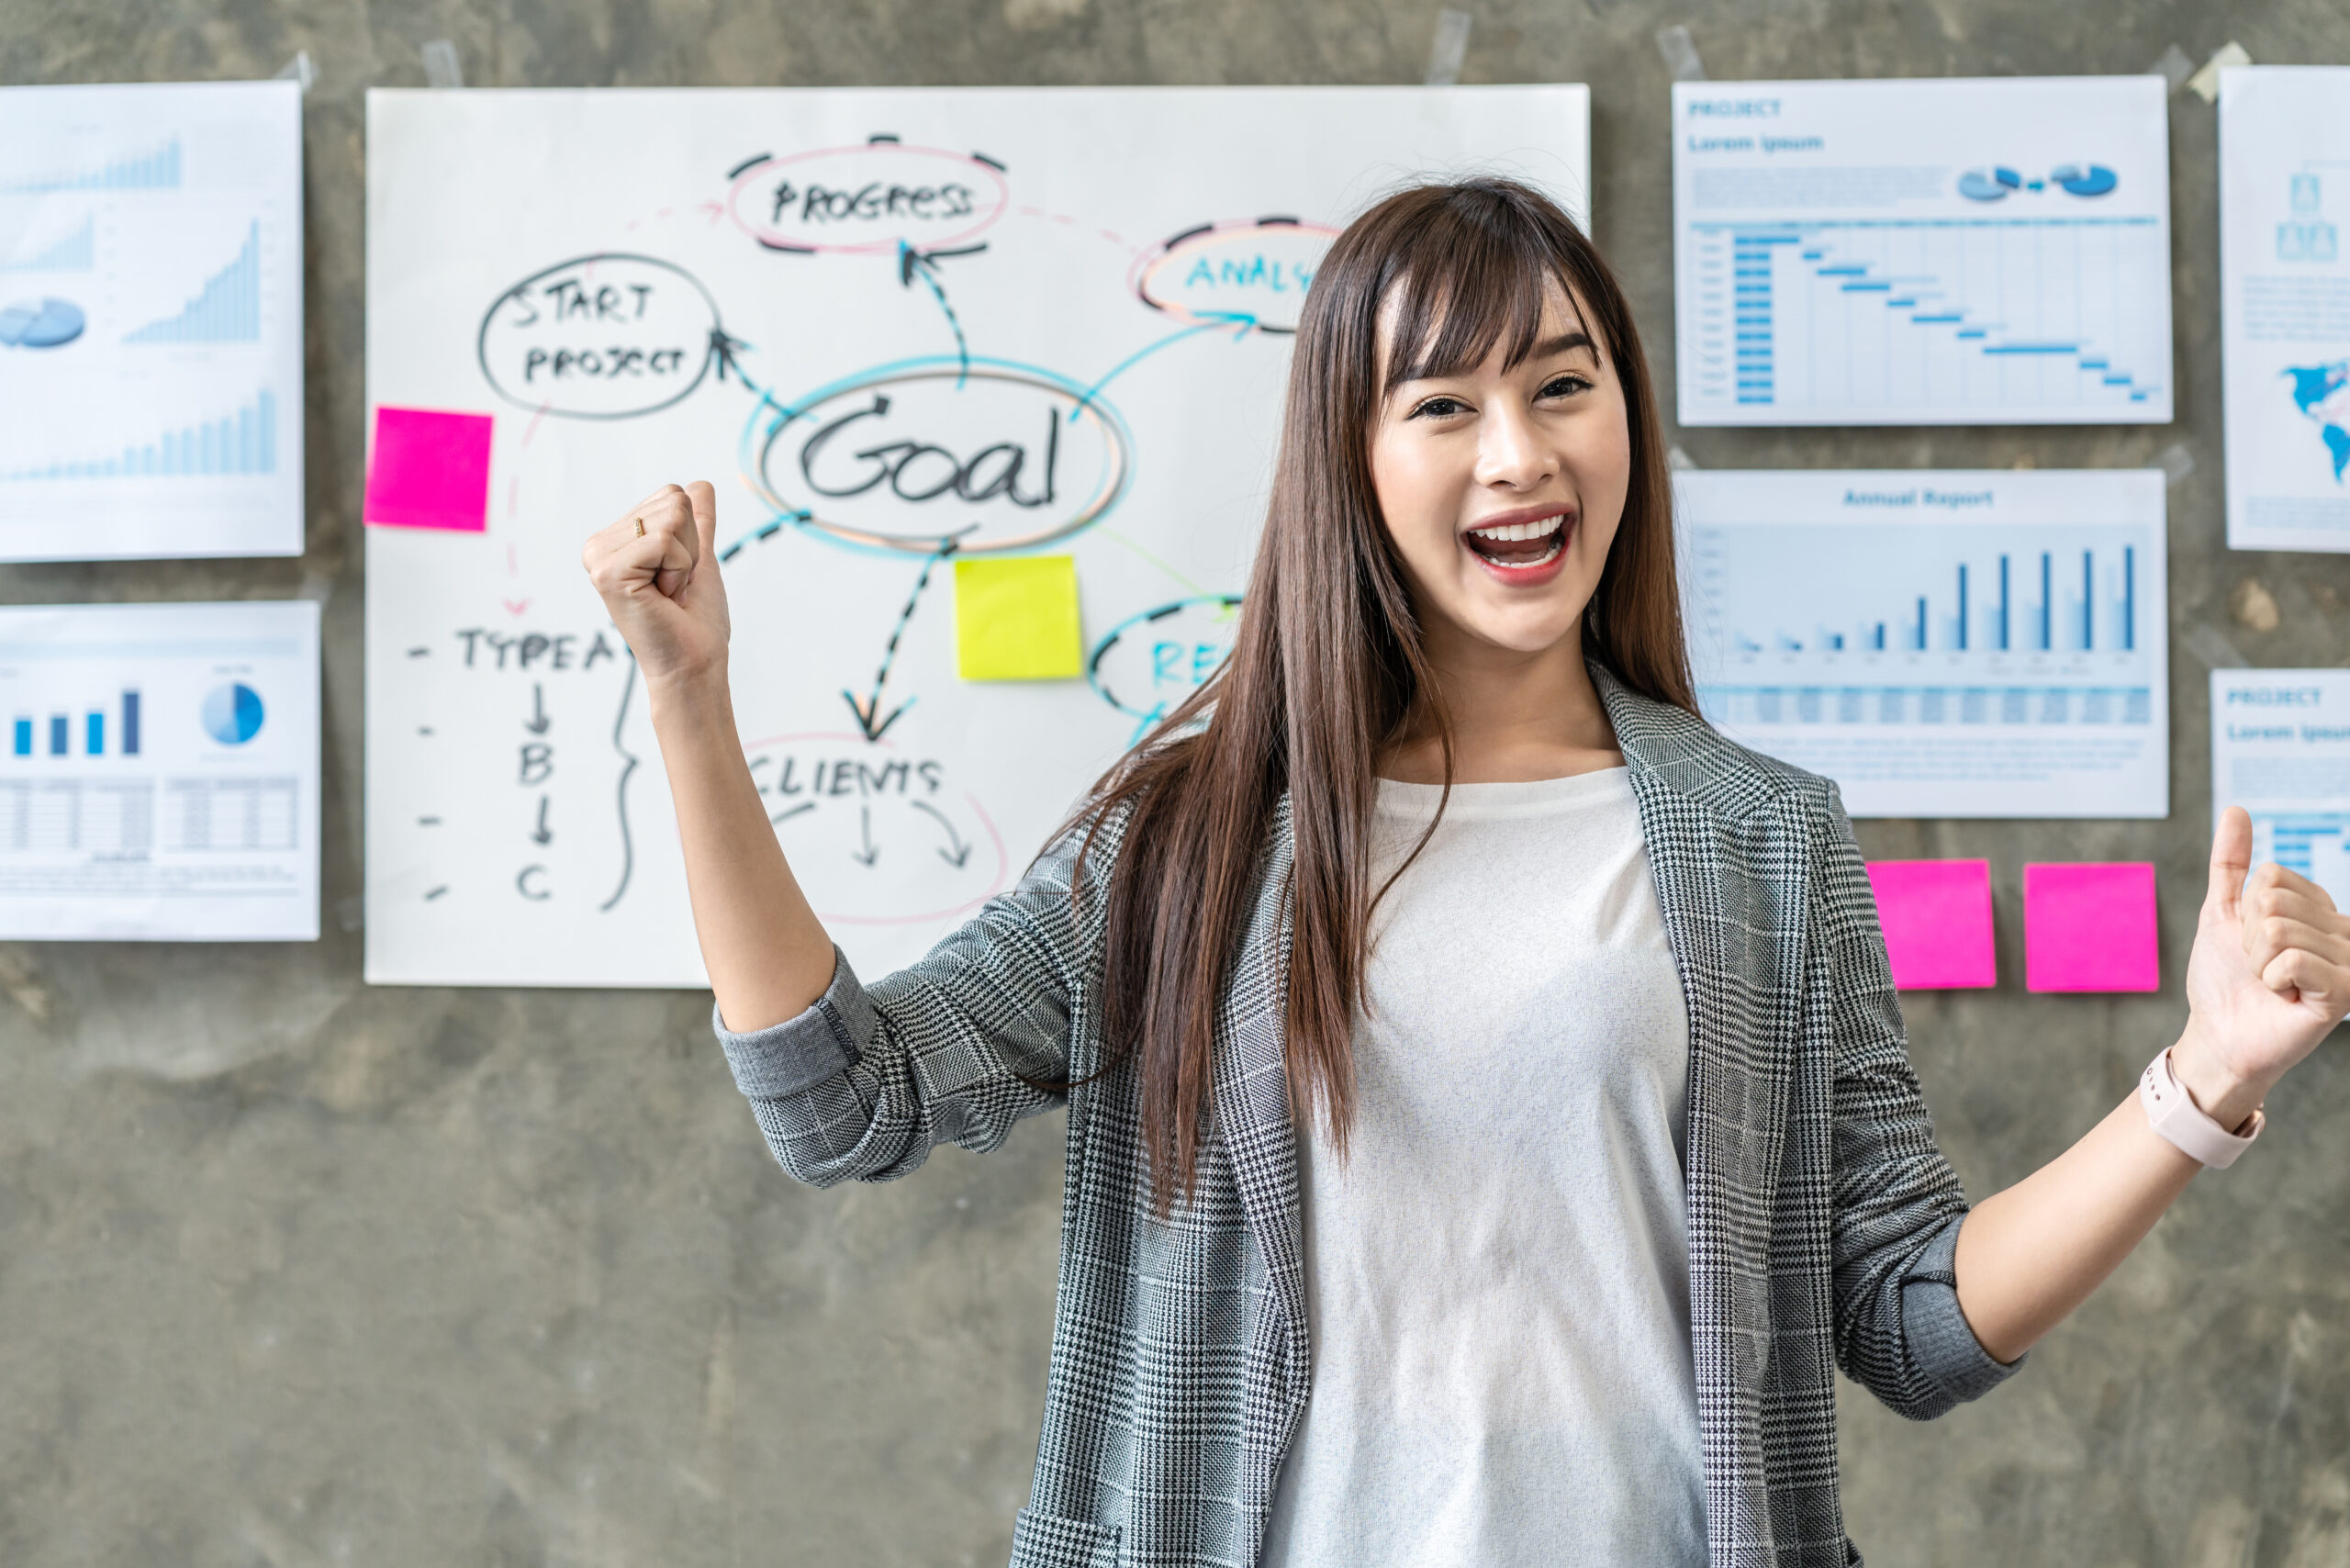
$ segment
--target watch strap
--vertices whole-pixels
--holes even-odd
[[[2256,1108],[2239,1134],[2224,1128],[2197,1106],[2172,1071],[2168,1047],[2153,1059],[2140,1078],[2139,1095],[2153,1131],[2200,1163],[2213,1170],[2226,1170],[2255,1140],[2265,1125],[2265,1112]]]

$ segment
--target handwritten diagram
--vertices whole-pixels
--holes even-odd
[[[581,541],[657,483],[706,476],[720,485],[719,555],[734,625],[731,677],[748,769],[797,876],[855,962],[870,972],[909,961],[1013,880],[1090,781],[1228,651],[1273,453],[1291,338],[1315,265],[1348,215],[1414,172],[1492,167],[1541,183],[1581,211],[1586,164],[1583,88],[397,94],[371,97],[369,403],[494,414],[488,527],[479,533],[375,527],[368,539],[368,976],[383,983],[700,984],[648,693],[576,564]],[[973,574],[992,561],[1016,571],[986,598]]]

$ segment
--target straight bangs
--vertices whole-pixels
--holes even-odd
[[[1514,367],[1535,353],[1551,288],[1585,333],[1571,258],[1533,216],[1505,206],[1473,207],[1464,205],[1438,207],[1409,234],[1392,263],[1394,276],[1382,281],[1380,296],[1391,349],[1384,370],[1382,398],[1406,381],[1465,375],[1502,347],[1505,367]]]

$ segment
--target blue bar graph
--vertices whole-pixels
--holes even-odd
[[[2322,811],[2266,810],[2255,807],[2251,812],[2255,834],[2254,856],[2255,863],[2268,859],[2315,881],[2339,902],[2350,898],[2350,813]]]
[[[141,693],[134,688],[121,691],[117,745],[120,756],[128,757],[141,755]],[[82,723],[83,754],[89,756],[106,756],[109,712],[105,707],[94,707],[84,712]],[[73,724],[70,715],[54,713],[48,718],[47,754],[53,756],[71,756]],[[37,721],[28,715],[17,715],[12,722],[11,750],[16,757],[30,757],[36,754]]]
[[[2003,323],[1977,319],[1973,308],[1946,297],[1953,283],[1936,274],[1878,276],[1876,263],[1852,259],[1839,260],[1834,240],[1820,240],[1818,232],[1841,226],[1810,224],[1731,225],[1730,240],[1737,315],[1738,403],[1766,404],[1775,400],[1774,316],[1785,327],[1785,312],[1774,312],[1774,288],[1800,286],[1801,275],[1775,274],[1773,261],[1775,247],[1792,247],[1793,260],[1841,296],[1870,298],[1910,327],[1931,330],[1954,327],[1956,336],[1986,357],[2040,356],[2068,357],[2101,388],[2107,388],[2134,403],[2145,403],[2158,388],[2110,369],[2110,357],[2087,342],[2066,338],[2007,338]],[[1921,220],[1870,227],[1942,230],[1962,227],[1948,220]],[[2143,226],[2152,234],[2152,219],[2122,221]]]
[[[2158,308],[2167,264],[2159,218],[2113,216],[1725,219],[1690,222],[1682,347],[1684,420],[1697,423],[1990,422],[2000,410],[2022,419],[2158,420],[2169,411],[2167,333]]]
[[[2125,651],[2134,650],[2134,630],[2136,622],[2134,547],[2125,547],[2123,554],[2123,585],[2121,645]]]
[[[0,263],[0,272],[50,271],[88,271],[95,265],[95,217],[86,213],[79,228],[19,258]]]
[[[2053,648],[2052,617],[2053,599],[2051,554],[2044,551],[2041,554],[2039,638],[2036,646],[2043,652]]]
[[[160,476],[262,476],[277,472],[277,401],[270,390],[263,387],[252,400],[219,419],[171,431],[108,454],[55,462],[43,467],[0,472],[0,482]]]
[[[27,194],[84,190],[175,189],[182,184],[182,159],[180,140],[175,136],[153,149],[82,169],[56,171],[0,185],[0,191]]]
[[[2139,543],[2126,525],[2031,525],[1940,534],[1900,532],[1874,534],[1832,525],[1784,524],[1770,532],[1698,524],[1692,527],[1693,562],[1726,647],[1767,659],[1784,655],[1861,656],[1888,648],[1887,628],[1901,624],[1898,653],[1964,655],[1966,665],[1986,659],[2001,670],[2056,667],[2051,661],[2137,652]],[[2015,559],[2028,546],[2038,560],[2038,574],[2015,572]],[[1983,588],[1986,577],[1998,583],[1996,599]],[[2065,573],[2053,569],[2059,555],[2068,563]]]
[[[261,333],[260,255],[258,220],[253,221],[238,257],[207,282],[201,292],[176,315],[149,324],[128,334],[123,341],[129,344],[259,342]]]

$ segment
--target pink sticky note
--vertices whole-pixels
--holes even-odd
[[[370,524],[478,532],[486,530],[493,420],[491,416],[386,406],[376,409],[374,443],[366,486],[364,518]]]
[[[1895,982],[1898,990],[1984,988],[1997,985],[1992,903],[1986,860],[1870,861],[1866,868],[1875,896]]]
[[[2154,991],[2160,988],[2155,872],[2151,863],[2027,864],[2024,868],[2027,989],[2031,991]]]

